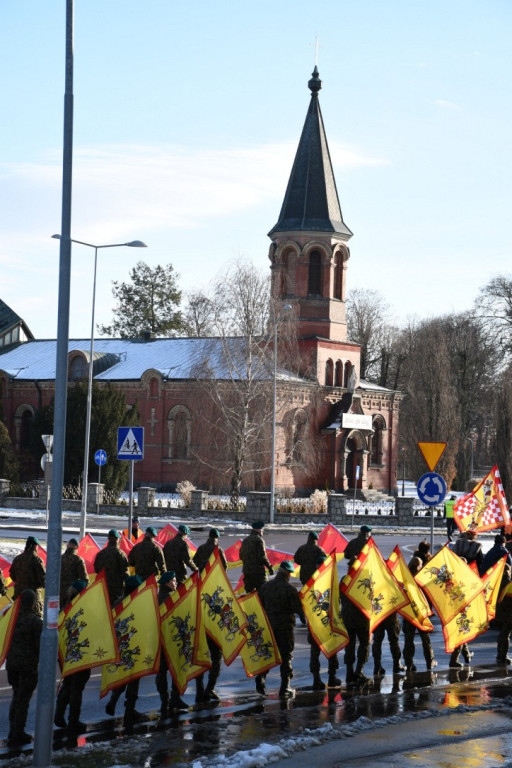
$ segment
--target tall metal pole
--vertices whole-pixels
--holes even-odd
[[[57,623],[59,610],[60,570],[62,539],[61,527],[62,509],[62,492],[64,473],[68,355],[71,264],[71,239],[72,166],[73,146],[73,40],[74,0],[66,0],[66,58],[64,112],[63,161],[63,176],[59,273],[57,338],[54,413],[54,440],[52,486],[47,543],[47,562],[43,624],[36,706],[36,720],[33,765],[39,768],[51,768],[52,751],[58,641]]]
[[[281,317],[281,313],[290,311],[293,307],[289,304],[286,304],[277,315],[274,322],[273,351],[273,389],[272,412],[272,441],[270,498],[270,514],[269,519],[270,523],[274,523],[275,519],[275,466],[276,444],[276,422],[277,400],[277,356],[278,352],[277,343],[277,335],[278,327]]]
[[[95,245],[93,287],[91,321],[90,352],[88,371],[88,379],[85,436],[84,459],[82,490],[82,499],[80,525],[80,538],[84,538],[86,531],[87,506],[88,486],[89,456],[91,423],[92,403],[93,372],[94,354],[94,336],[95,314],[96,286],[98,246]]]
[[[404,497],[405,493],[405,449],[406,448],[402,449],[402,497]]]
[[[277,334],[278,318],[276,318],[274,325],[273,352],[273,380],[272,435],[271,462],[271,475],[270,498],[270,523],[274,523],[275,517],[274,502],[275,504],[275,461],[276,439],[276,412],[277,390]]]

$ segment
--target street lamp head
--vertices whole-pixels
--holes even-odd
[[[144,248],[148,247],[143,241],[137,240],[136,240],[129,242],[125,243],[126,246],[131,247]]]

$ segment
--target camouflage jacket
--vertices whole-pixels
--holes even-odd
[[[10,576],[14,583],[14,599],[26,588],[32,589],[40,599],[41,593],[37,590],[42,590],[45,585],[45,568],[42,560],[34,551],[29,549],[21,553],[14,558],[10,568]]]
[[[83,559],[71,549],[66,549],[63,554],[61,560],[60,583],[60,600],[61,608],[67,603],[67,590],[75,580],[83,580],[88,582],[88,576],[85,563]]]
[[[162,549],[150,538],[145,537],[142,541],[134,546],[130,551],[128,557],[128,561],[130,566],[134,567],[136,575],[144,580],[153,574],[157,576],[165,571],[165,566],[164,557],[162,553]]]
[[[242,542],[239,554],[243,564],[242,569],[244,574],[265,574],[265,569],[271,570],[272,567],[268,559],[264,540],[259,531],[253,530]]]
[[[295,563],[300,566],[300,581],[304,585],[318,568],[318,559],[321,557],[326,557],[325,551],[314,541],[308,541],[307,543],[299,547],[294,556]]]
[[[219,546],[214,544],[212,539],[210,537],[206,542],[198,547],[193,557],[193,560],[199,570],[202,570],[205,566],[214,550],[217,549],[220,559],[225,570],[227,570],[227,561],[223,549]]]
[[[284,630],[293,629],[295,622],[295,613],[304,620],[304,615],[298,591],[294,586],[290,584],[284,573],[278,571],[275,577],[262,585],[260,592],[261,601],[273,630]]]
[[[6,664],[6,668],[9,670],[31,673],[37,673],[39,654],[41,633],[43,625],[42,618],[35,613],[33,609],[20,606],[19,613],[16,622],[9,651],[7,655]]]
[[[114,544],[108,543],[106,547],[98,552],[95,558],[94,565],[95,572],[98,573],[104,569],[106,577],[108,591],[111,606],[124,592],[124,583],[129,571],[128,559],[115,543]]]
[[[187,567],[192,571],[196,571],[196,566],[191,557],[187,543],[181,535],[178,534],[166,542],[163,548],[163,552],[165,560],[166,570],[175,572],[178,583],[182,582],[186,579]]]

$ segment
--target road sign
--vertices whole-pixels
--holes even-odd
[[[107,453],[102,449],[98,449],[95,453],[94,458],[95,462],[99,467],[104,466],[107,462]]]
[[[447,442],[418,442],[417,444],[425,460],[430,471],[433,471],[447,446]]]
[[[420,500],[428,506],[434,506],[442,502],[446,496],[447,488],[444,478],[438,474],[433,472],[429,472],[421,476],[417,484],[417,490]]]
[[[143,460],[144,456],[144,427],[118,427],[118,448],[117,459],[122,460]]]
[[[42,470],[45,471],[45,466],[46,468],[47,463],[52,463],[53,458],[52,454],[43,454],[40,461],[40,465]]]

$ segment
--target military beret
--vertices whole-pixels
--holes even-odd
[[[162,575],[159,580],[159,584],[163,585],[167,583],[173,579],[177,577],[174,571],[167,571],[162,574]]]
[[[71,588],[73,589],[78,593],[82,591],[88,586],[88,582],[84,580],[78,580],[72,581]]]
[[[28,536],[26,540],[26,547],[35,546],[40,544],[39,540],[36,537],[32,536]]]
[[[326,560],[326,556],[322,555],[319,555],[316,561],[316,565],[319,566]]]
[[[213,528],[209,530],[209,537],[212,538],[220,538],[220,534],[218,530],[219,529]]]
[[[319,538],[318,533],[314,531],[310,531],[308,535],[310,539],[311,538],[315,540],[316,540]]]
[[[264,522],[260,520],[261,521],[256,521],[252,523],[252,529],[256,530],[260,530],[264,528]]]
[[[372,527],[368,525],[362,525],[360,528],[360,532],[367,533],[371,533],[372,531]]]
[[[120,536],[119,532],[115,529],[110,529],[108,533],[108,537],[111,538],[119,539],[120,537]]]
[[[76,538],[70,538],[68,542],[68,546],[78,547],[78,542]]]
[[[132,518],[132,523],[136,523],[136,522],[138,523],[139,522],[139,518],[140,517],[136,516]]]
[[[157,532],[155,528],[153,526],[149,526],[148,528],[147,526],[145,533],[150,536],[155,537],[157,536]]]
[[[295,569],[294,564],[290,561],[285,560],[280,563],[280,569],[289,573],[293,573]]]
[[[184,524],[180,524],[178,528],[178,531],[183,534],[185,535],[189,535],[190,534],[190,530],[188,526]]]
[[[136,575],[131,575],[126,578],[125,585],[126,589],[130,592],[134,590],[142,584],[142,580],[140,576]]]

